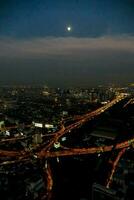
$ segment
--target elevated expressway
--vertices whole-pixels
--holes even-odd
[[[2,162],[0,165],[3,165],[14,164],[14,163],[31,161],[34,159],[32,158],[41,160],[45,159],[45,165],[43,169],[47,182],[47,190],[46,197],[47,199],[51,199],[51,193],[53,186],[53,180],[50,166],[48,162],[48,158],[52,158],[64,156],[71,156],[91,154],[97,154],[106,152],[114,150],[119,150],[119,152],[115,160],[115,161],[112,162],[111,171],[106,183],[105,187],[109,188],[112,181],[113,175],[116,169],[118,163],[121,157],[124,153],[127,148],[132,145],[133,147],[134,141],[134,137],[129,140],[124,141],[114,145],[96,147],[84,148],[68,148],[64,147],[59,150],[53,150],[54,145],[59,142],[59,139],[65,134],[69,133],[74,129],[78,128],[84,124],[86,122],[94,118],[107,110],[125,98],[127,97],[123,95],[118,95],[115,99],[103,106],[95,110],[96,111],[89,112],[83,115],[78,117],[77,120],[74,118],[75,122],[65,127],[63,123],[61,121],[61,129],[55,133],[47,136],[49,136],[49,139],[47,144],[45,144],[45,143],[36,148],[32,150],[12,151],[0,150],[0,157],[5,158],[6,158],[6,161]],[[28,139],[23,136],[23,137],[7,139],[7,142]],[[7,128],[7,130],[13,129],[12,128],[12,127]],[[4,141],[0,141],[1,142],[6,142],[5,139]]]
[[[77,128],[81,126],[86,122],[94,118],[107,110],[111,107],[119,102],[125,98],[127,97],[123,94],[118,96],[110,102],[94,111],[87,113],[81,116],[78,121],[77,121],[72,124],[65,127],[63,126],[65,125],[61,124],[61,129],[54,134],[52,134],[52,136],[49,140],[48,144],[44,145],[43,144],[41,149],[36,151],[36,149],[34,150],[34,154],[38,159],[54,157],[65,156],[70,156],[75,155],[90,154],[104,152],[110,151],[113,149],[113,145],[107,146],[96,147],[84,148],[72,148],[64,149],[64,148],[60,150],[54,151],[51,150],[55,143],[57,143],[62,136],[67,133],[71,132],[72,130]],[[14,157],[14,158],[22,160],[29,157],[30,158],[33,153],[29,150],[25,151],[12,151],[0,150],[0,156],[3,157]],[[116,144],[115,149],[119,149],[128,147],[134,143],[134,138],[131,138],[131,140],[129,140]],[[24,139],[24,138],[25,137],[21,138]]]

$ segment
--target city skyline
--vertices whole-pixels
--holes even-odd
[[[134,15],[134,4],[131,0],[127,1],[123,0],[118,2],[113,0],[109,2],[96,0],[97,1],[82,1],[78,0],[66,1],[36,1],[13,1],[8,1],[1,3],[0,27],[0,68],[1,72],[0,79],[0,84],[22,84],[33,83],[31,84],[45,83],[51,86],[65,87],[76,86],[90,86],[98,84],[105,84],[109,83],[126,84],[133,82],[134,76],[134,55],[134,29],[133,25]],[[71,26],[71,31],[67,31],[67,27]]]

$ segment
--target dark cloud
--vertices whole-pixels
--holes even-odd
[[[66,38],[58,37],[60,38],[54,37],[36,38],[29,40],[19,40],[8,38],[2,38],[0,41],[0,79],[2,83],[47,83],[54,86],[78,86],[76,85],[88,86],[91,84],[107,83],[111,82],[124,83],[131,82],[134,78],[134,38],[129,36],[115,37],[105,36],[98,38],[78,38],[70,37]]]
[[[93,38],[88,38],[66,37],[53,37],[37,38],[25,40],[21,40],[6,38],[2,38],[0,41],[0,56],[11,58],[27,58],[25,57],[32,58],[47,58],[50,56],[52,60],[52,56],[62,56],[66,57],[67,56],[73,59],[76,55],[77,59],[80,59],[92,52],[96,53],[100,51],[100,53],[110,51],[126,51],[132,53],[134,53],[134,37],[124,36],[120,37],[116,36],[117,37],[103,36],[105,37]],[[81,58],[77,56],[81,55]]]

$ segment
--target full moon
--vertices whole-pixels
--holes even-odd
[[[72,30],[71,26],[68,26],[67,28],[67,32],[68,30],[69,32]]]

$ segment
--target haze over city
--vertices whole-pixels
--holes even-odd
[[[70,0],[66,1],[42,0],[16,1],[18,0],[8,1],[2,1],[0,7],[0,72],[0,84],[40,84],[44,83],[53,86],[63,87],[78,86],[91,86],[99,84],[115,83],[120,84],[127,84],[134,81],[134,28],[133,24],[134,18],[134,2],[130,0],[106,1]]]

